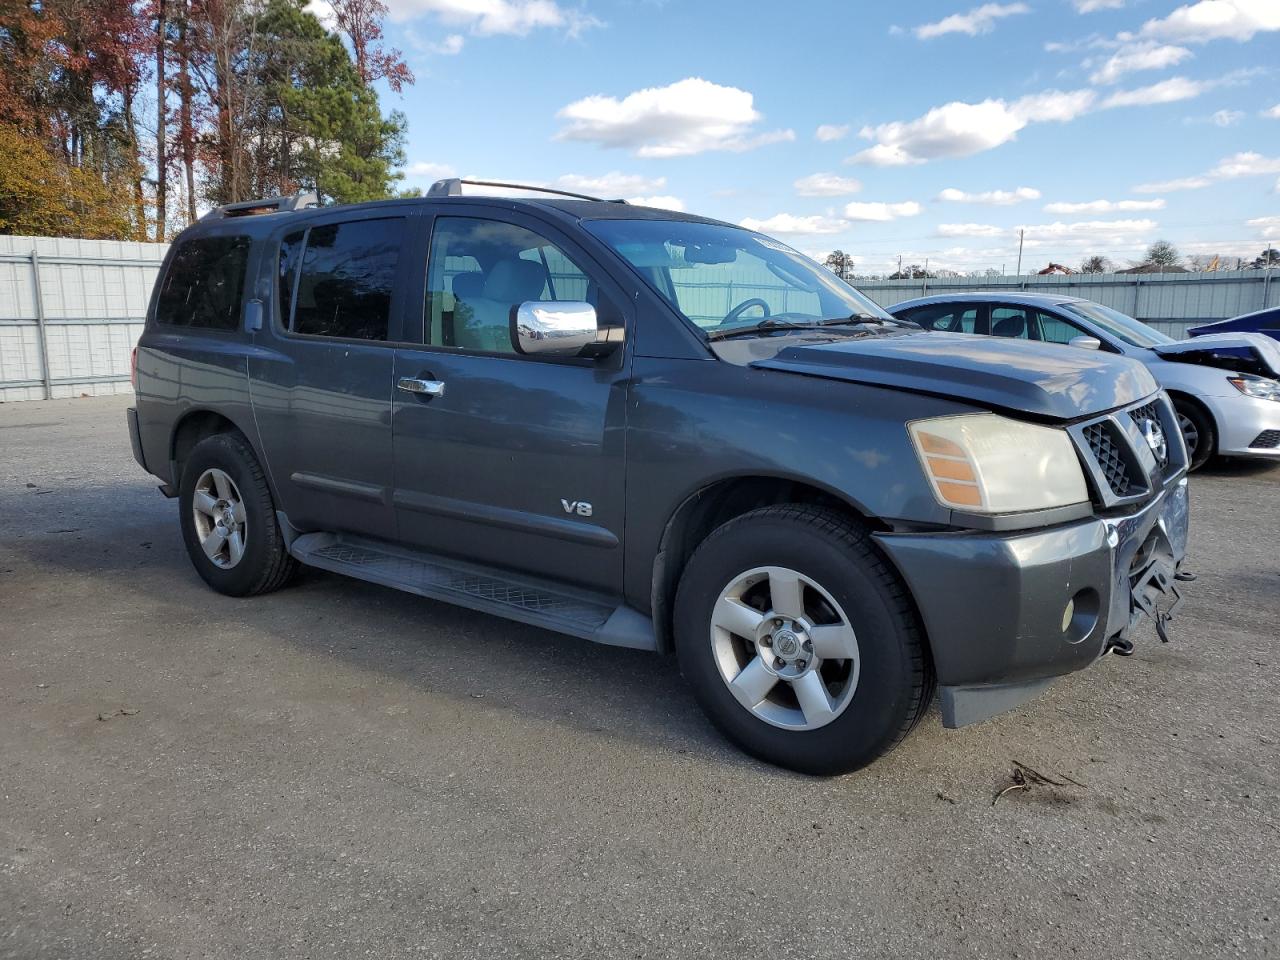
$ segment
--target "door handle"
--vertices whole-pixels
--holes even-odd
[[[402,391],[428,397],[438,397],[444,395],[445,385],[444,381],[413,378],[406,377],[398,379],[397,388]]]

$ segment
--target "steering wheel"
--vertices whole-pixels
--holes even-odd
[[[764,312],[764,318],[771,317],[771,310],[769,304],[761,298],[750,298],[739,304],[730,311],[720,323],[727,324],[738,319],[746,310],[753,306],[758,306],[762,308]]]

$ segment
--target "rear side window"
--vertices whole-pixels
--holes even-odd
[[[238,329],[240,317],[240,303],[251,240],[246,236],[208,236],[183,241],[175,252],[167,270],[158,297],[155,315],[156,323],[174,326],[228,330]]]
[[[311,228],[305,235],[291,234],[282,245],[280,263],[281,316],[288,318],[287,329],[302,335],[384,341],[388,339],[390,314],[404,224],[403,217],[328,224]]]

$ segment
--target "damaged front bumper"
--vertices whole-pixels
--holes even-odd
[[[1151,501],[1125,516],[1086,519],[1046,530],[1012,534],[966,532],[881,534],[876,537],[910,587],[926,629],[939,682],[944,726],[955,727],[983,720],[1035,697],[1056,678],[1088,666],[1109,650],[1132,652],[1131,634],[1144,618],[1152,617],[1163,639],[1167,637],[1166,624],[1181,600],[1177,585],[1186,548],[1188,520],[1188,488],[1184,476],[1172,479]]]

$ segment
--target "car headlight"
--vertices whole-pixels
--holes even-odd
[[[1228,377],[1228,381],[1242,393],[1253,398],[1280,401],[1280,382],[1267,378],[1251,375],[1237,375],[1239,376]]]
[[[910,435],[938,501],[948,507],[973,513],[992,514],[1049,509],[1088,501],[1088,493],[1084,475],[1073,444],[1066,431],[1019,421],[993,414],[975,414],[916,421],[909,424]]]

